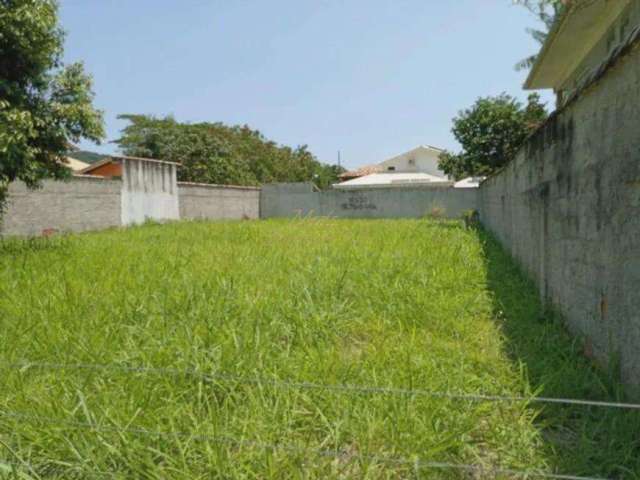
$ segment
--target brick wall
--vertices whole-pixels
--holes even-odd
[[[50,229],[61,231],[82,231],[102,229],[121,225],[121,182],[117,180],[110,180],[92,177],[73,177],[68,181],[44,181],[42,189],[30,190],[21,182],[12,183],[9,188],[8,207],[1,220],[0,233],[4,235],[19,235],[23,236],[40,235],[43,230]]]
[[[67,182],[45,181],[41,189],[31,190],[18,181],[9,187],[9,203],[0,225],[0,236],[28,236],[41,235],[44,230],[53,229],[62,232],[79,232],[127,225],[141,221],[145,218],[170,219],[257,219],[259,215],[260,189],[255,187],[236,187],[183,183],[171,188],[170,179],[165,179],[166,187],[154,187],[159,180],[146,185],[131,185],[123,187],[123,181],[96,177],[74,177]],[[162,203],[157,202],[159,188],[165,190]],[[168,172],[172,178],[175,173]],[[124,215],[123,208],[128,209]]]

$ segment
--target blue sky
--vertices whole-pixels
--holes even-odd
[[[306,143],[322,162],[336,163],[338,149],[347,168],[379,161],[424,143],[451,149],[458,148],[450,131],[452,118],[461,109],[471,105],[478,96],[495,95],[505,91],[525,100],[527,94],[520,88],[527,73],[514,71],[513,64],[539,48],[524,30],[537,22],[530,13],[506,0],[61,0],[61,25],[67,31],[65,61],[83,60],[94,79],[97,106],[105,111],[109,140],[116,139],[124,123],[115,118],[120,113],[170,114],[181,121],[220,121],[232,124],[248,124],[276,142],[293,146]],[[98,146],[83,142],[82,147],[104,152],[116,152],[114,144]],[[550,94],[543,97],[552,104]]]

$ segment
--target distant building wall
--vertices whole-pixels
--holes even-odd
[[[52,229],[62,232],[72,231],[77,232],[115,227],[121,225],[121,190],[122,185],[121,181],[90,177],[73,177],[67,181],[46,180],[40,189],[30,190],[21,181],[9,185],[8,208],[0,218],[0,234],[7,235],[27,236],[40,235],[44,230]]]
[[[538,283],[542,299],[550,302],[563,313],[571,330],[586,337],[585,353],[613,366],[620,362],[622,379],[640,393],[640,47],[636,47],[607,70],[599,80],[585,89],[564,109],[550,119],[527,143],[514,160],[499,173],[481,184],[479,202],[482,222],[494,233]]]
[[[260,187],[241,187],[186,183],[180,182],[178,186],[180,205],[180,219],[207,219],[211,220],[220,219],[255,219],[259,217]]]
[[[397,187],[353,190],[330,190],[321,192],[315,191],[312,184],[276,184],[263,186],[261,194],[261,218],[305,216],[309,215],[348,218],[418,218],[438,212],[448,218],[459,218],[465,210],[477,209],[477,189],[456,189],[449,187],[416,188],[412,187],[402,188]]]
[[[161,221],[168,220],[176,220],[180,219],[177,180],[177,165],[173,163],[157,161],[131,159],[120,159],[122,166],[122,225],[140,224],[149,219]]]

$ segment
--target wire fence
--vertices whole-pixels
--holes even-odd
[[[44,474],[38,473],[46,467],[46,478],[52,478],[52,474],[59,478],[68,478],[73,475],[82,475],[83,478],[115,478],[122,475],[116,472],[109,472],[78,467],[63,467],[64,464],[68,465],[70,461],[63,461],[59,460],[51,461],[44,465],[37,465],[29,463],[25,461],[4,461],[0,459],[0,478],[23,479],[26,477],[21,472],[28,472],[32,475],[29,478],[41,479]],[[2,475],[10,475],[14,475],[10,477],[5,477]]]
[[[422,389],[411,389],[375,386],[344,384],[324,384],[309,382],[301,382],[275,379],[264,377],[247,377],[235,375],[216,373],[208,373],[193,369],[178,369],[108,364],[72,364],[37,362],[22,362],[20,363],[0,363],[0,367],[24,371],[30,368],[37,369],[60,370],[89,370],[112,371],[124,373],[137,373],[151,375],[159,375],[193,377],[207,381],[224,381],[248,384],[269,385],[277,388],[319,390],[324,390],[341,393],[392,395],[415,396],[424,396],[476,402],[515,402],[553,404],[636,410],[640,410],[640,404],[632,403],[565,398],[556,398],[540,396],[522,396],[445,392]]]
[[[222,381],[258,385],[268,385],[276,388],[322,390],[345,394],[423,396],[475,402],[511,402],[538,403],[636,410],[640,410],[640,404],[551,397],[499,395],[445,392],[428,390],[345,384],[326,384],[283,380],[264,377],[249,377],[220,373],[209,373],[194,369],[179,369],[110,364],[28,362],[14,363],[0,362],[0,368],[17,370],[23,373],[33,369],[50,370],[79,370],[106,371],[131,374],[192,377],[205,381]],[[89,422],[72,421],[16,412],[0,410],[0,417],[34,421],[70,428],[88,429],[96,433],[102,432],[125,433],[137,435],[178,438],[184,437],[191,440],[230,444],[235,446],[284,451],[290,453],[337,458],[354,461],[361,461],[408,466],[417,470],[440,469],[463,471],[485,475],[507,475],[518,478],[542,478],[564,480],[607,480],[603,478],[567,475],[528,470],[517,470],[469,464],[451,463],[372,455],[360,455],[338,450],[320,450],[279,443],[268,443],[231,437],[191,432],[154,430],[132,427],[105,426]],[[117,473],[73,469],[69,471],[99,476],[117,476]],[[28,469],[37,467],[18,461],[14,466]]]
[[[95,433],[108,432],[121,434],[126,433],[154,437],[187,438],[191,441],[205,441],[222,444],[227,444],[239,447],[248,447],[266,450],[281,451],[293,454],[339,459],[346,461],[363,461],[373,463],[408,467],[418,472],[424,470],[451,470],[469,472],[490,476],[485,478],[494,478],[499,475],[507,475],[519,478],[533,478],[567,480],[608,480],[603,478],[550,473],[534,470],[520,470],[498,467],[469,464],[442,462],[387,456],[361,454],[335,449],[312,449],[284,443],[280,444],[243,439],[227,436],[178,431],[151,430],[133,427],[116,427],[102,426],[89,422],[62,420],[36,415],[0,410],[0,417],[9,417],[21,420],[36,421],[58,426],[87,429]],[[117,476],[121,473],[78,469],[69,469],[79,473],[95,474],[99,476]],[[11,463],[16,467],[20,467],[35,471],[39,468],[27,462],[20,461]]]

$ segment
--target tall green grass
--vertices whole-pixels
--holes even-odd
[[[584,408],[476,402],[418,395],[326,390],[277,385],[273,381],[363,385],[448,392],[518,395],[546,394],[612,399],[618,392],[575,352],[570,339],[554,319],[544,319],[534,288],[492,239],[450,222],[420,220],[358,221],[310,219],[297,221],[194,223],[159,225],[28,242],[10,241],[0,245],[0,478],[78,478],[404,478],[511,478],[491,472],[498,468],[638,478],[638,415]],[[481,465],[483,472],[418,468],[417,460]],[[115,368],[70,368],[14,367],[39,362],[61,365],[111,365]],[[121,367],[142,367],[200,372],[211,376],[128,370]]]

